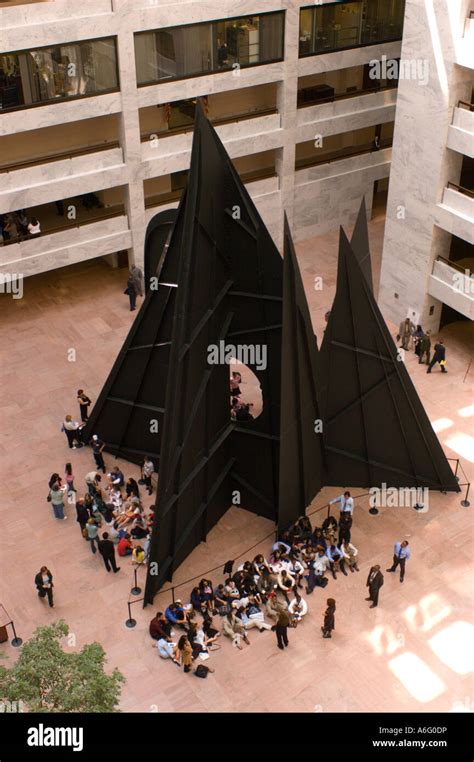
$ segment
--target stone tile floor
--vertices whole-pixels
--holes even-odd
[[[120,707],[125,711],[283,711],[287,712],[406,711],[445,711],[473,709],[472,540],[472,508],[462,508],[459,495],[431,494],[429,512],[419,513],[410,508],[382,509],[376,518],[368,514],[367,496],[357,499],[352,540],[359,549],[361,573],[330,580],[325,591],[316,590],[309,600],[310,611],[302,624],[290,633],[290,648],[279,652],[273,632],[250,632],[251,645],[238,652],[227,639],[209,661],[216,671],[207,681],[196,680],[159,658],[148,636],[148,620],[168,603],[169,593],[157,597],[155,605],[143,611],[139,602],[131,606],[138,626],[130,631],[125,625],[133,578],[131,559],[121,559],[121,573],[108,575],[99,556],[93,557],[73,517],[74,507],[68,506],[69,522],[56,522],[46,498],[50,473],[63,471],[65,462],[71,457],[80,495],[84,490],[84,474],[94,466],[90,449],[68,451],[60,426],[64,413],[77,414],[75,392],[81,386],[95,400],[134,317],[123,294],[126,275],[97,260],[25,280],[24,299],[0,298],[1,395],[0,404],[0,448],[2,499],[0,506],[1,557],[0,600],[14,620],[18,633],[26,640],[37,625],[64,618],[77,638],[77,647],[96,639],[107,649],[109,667],[117,666],[127,678]],[[448,377],[434,371],[429,379],[409,352],[407,366],[448,456],[460,459],[470,479],[474,475],[473,392],[474,370],[467,370],[473,353],[473,324],[451,324],[443,332],[448,350]],[[234,506],[175,574],[175,583],[206,574],[217,584],[226,559],[247,557],[245,550],[272,532],[272,523]],[[322,336],[325,311],[330,308],[335,287],[337,232],[298,245],[298,255],[317,335]],[[393,542],[407,537],[413,551],[403,586],[396,575],[386,575],[378,609],[367,608],[365,581],[369,567],[378,561],[384,569],[390,565]],[[46,563],[55,576],[55,609],[49,609],[36,597],[33,576]],[[336,629],[331,642],[321,639],[320,625],[328,595],[337,600]],[[378,277],[384,217],[378,216],[369,225],[375,273]],[[339,490],[323,489],[308,510],[321,510]],[[8,644],[0,645],[0,659],[10,664],[17,652]],[[268,552],[272,541],[266,539],[249,553]],[[314,277],[324,275],[324,291],[314,291]],[[122,461],[125,474],[137,476],[138,468]],[[184,585],[176,594],[184,598],[191,585]],[[139,570],[139,583],[144,586],[144,569]]]

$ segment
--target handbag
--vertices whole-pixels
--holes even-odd
[[[209,668],[202,664],[199,664],[194,673],[197,677],[203,678],[207,678],[208,672],[209,672]]]
[[[52,500],[52,498],[50,494],[48,494],[47,499],[48,502],[51,502]]]

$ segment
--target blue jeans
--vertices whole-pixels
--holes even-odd
[[[96,553],[98,548],[97,543],[97,538],[88,538],[88,540],[90,543],[92,553],[94,554]]]
[[[54,514],[55,518],[59,519],[63,519],[64,517],[63,505],[62,503],[60,504],[52,504]]]

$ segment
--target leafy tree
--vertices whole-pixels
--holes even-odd
[[[62,619],[52,625],[38,627],[31,638],[23,645],[18,660],[11,668],[0,667],[0,701],[22,701],[30,712],[117,712],[121,689],[121,684],[126,680],[116,668],[110,676],[103,671],[107,656],[99,643],[86,644],[79,653],[65,652],[60,642],[63,637],[69,635],[69,627]]]

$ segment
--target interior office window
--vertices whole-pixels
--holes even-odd
[[[0,55],[0,108],[4,110],[70,98],[97,94],[118,89],[118,80],[115,37],[96,40],[77,42]]]
[[[135,34],[135,50],[138,85],[144,85],[159,81],[182,78],[236,68],[236,65],[245,67],[283,59],[284,11],[266,14],[169,28],[147,32],[143,32]]]
[[[402,37],[405,0],[357,0],[353,2],[338,2],[322,6],[300,9],[300,32],[299,57],[342,49],[350,48],[398,39]]]

